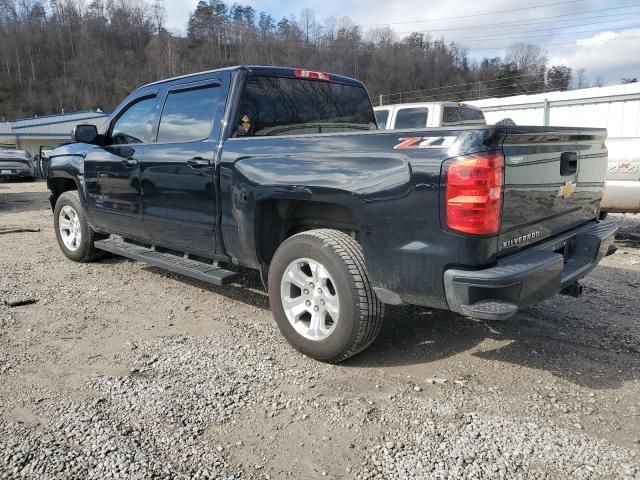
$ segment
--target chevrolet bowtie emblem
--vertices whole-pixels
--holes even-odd
[[[559,190],[558,196],[566,199],[570,197],[576,190],[576,183],[575,183],[571,181],[567,181]]]

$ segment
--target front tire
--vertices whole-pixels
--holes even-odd
[[[299,351],[317,360],[332,363],[340,362],[366,349],[375,339],[381,328],[384,310],[384,305],[378,300],[369,282],[362,250],[358,242],[343,232],[327,229],[320,229],[303,232],[288,238],[278,248],[270,264],[268,285],[271,307],[280,331],[291,345]]]
[[[84,263],[92,261],[102,256],[103,252],[94,247],[94,241],[104,237],[93,231],[88,223],[86,213],[80,202],[78,191],[68,191],[61,194],[56,203],[54,210],[54,226],[57,240],[60,248],[66,257],[74,261]]]

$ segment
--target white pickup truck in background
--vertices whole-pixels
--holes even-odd
[[[483,110],[488,124],[494,124],[506,118],[513,120],[517,125],[563,126],[580,127],[598,127],[607,129],[608,168],[606,188],[600,211],[607,213],[640,213],[640,82],[622,85],[557,92],[549,92],[538,94],[486,99],[468,102]]]
[[[429,128],[478,125],[486,125],[485,118],[481,109],[462,103],[444,101],[446,102],[426,102],[389,105],[374,107],[377,124],[380,129],[392,129]]]
[[[601,211],[615,213],[640,213],[640,138],[611,138],[606,140],[609,156],[606,189],[601,205]]]

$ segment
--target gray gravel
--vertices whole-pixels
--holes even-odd
[[[640,230],[640,218],[613,216],[625,227],[618,254],[605,260],[585,284],[589,296],[579,299],[556,297],[501,324],[474,322],[449,313],[416,308],[391,309],[380,337],[370,350],[340,366],[322,365],[296,353],[285,344],[275,326],[256,276],[245,272],[242,287],[213,288],[131,262],[112,258],[90,265],[74,265],[57,252],[40,184],[16,184],[11,190],[19,201],[23,189],[35,203],[31,211],[20,201],[18,211],[0,218],[0,223],[40,227],[43,232],[0,235],[0,407],[0,479],[206,478],[507,479],[640,479],[640,297],[640,248],[628,239]],[[36,303],[9,306],[22,299],[34,299]]]

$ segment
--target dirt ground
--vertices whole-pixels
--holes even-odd
[[[640,478],[640,216],[610,215],[622,227],[616,250],[585,281],[583,298],[557,296],[502,323],[478,322],[447,312],[414,307],[390,308],[380,336],[368,350],[339,366],[322,365],[294,352],[279,335],[257,275],[243,271],[242,282],[221,289],[114,256],[91,264],[76,264],[64,258],[56,243],[45,183],[0,182],[0,478],[430,478]],[[40,231],[2,233],[2,227],[21,227]]]

